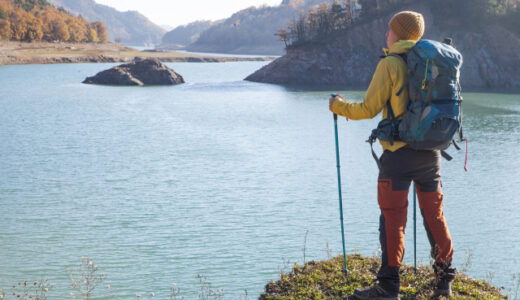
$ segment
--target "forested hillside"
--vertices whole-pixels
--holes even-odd
[[[108,39],[107,31],[103,23],[98,21],[90,23],[81,17],[74,17],[62,9],[57,9],[51,5],[45,0],[0,0],[0,39],[6,40],[27,41],[27,42],[44,40],[49,41],[90,42],[106,42]]]
[[[102,21],[106,26],[110,41],[116,41],[131,45],[156,45],[160,43],[162,37],[166,31],[149,20],[141,14],[135,11],[121,12],[109,6],[98,4],[93,0],[48,0],[57,7],[63,7],[75,15],[80,15],[90,21]]]
[[[287,24],[287,28],[281,28],[277,34],[286,45],[295,47],[309,43],[320,43],[346,31],[351,28],[372,21],[388,14],[397,9],[404,9],[408,6],[421,4],[426,6],[437,20],[443,19],[445,22],[436,22],[436,28],[442,30],[459,31],[478,30],[490,25],[500,25],[520,36],[520,0],[399,0],[380,1],[374,0],[357,0],[362,8],[357,15],[350,0],[342,1],[334,0],[331,6],[324,2],[316,8],[308,10],[305,14],[300,14],[297,19]]]
[[[282,27],[286,26],[288,22],[298,17],[299,14],[303,14],[310,6],[325,2],[332,2],[329,0],[285,0],[278,6],[272,6],[251,7],[240,11],[234,14],[229,18],[218,24],[211,27],[202,33],[197,41],[186,48],[191,51],[250,54],[283,54],[284,50],[283,44],[277,42],[277,37],[273,35]]]
[[[401,10],[413,10],[424,14],[426,25],[424,38],[442,41],[446,37],[452,38],[454,45],[462,54],[464,58],[461,73],[461,83],[463,90],[510,91],[520,90],[520,25],[520,0],[394,0],[390,1],[360,0],[362,9],[359,15],[352,18],[348,17],[349,7],[337,4],[310,11],[289,25],[284,34],[287,46],[287,54],[249,76],[245,80],[274,83],[314,85],[337,85],[355,88],[367,88],[385,45],[385,33],[388,29],[388,22],[395,13]]]

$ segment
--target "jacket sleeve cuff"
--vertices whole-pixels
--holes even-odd
[[[332,112],[338,115],[345,116],[346,116],[346,111],[347,103],[344,101],[337,99],[333,102],[332,108]]]

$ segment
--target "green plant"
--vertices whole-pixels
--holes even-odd
[[[246,288],[244,291],[244,295],[241,295],[239,298],[239,300],[249,300],[248,296],[248,292]]]
[[[513,288],[511,291],[511,295],[510,295],[512,300],[516,300],[517,298],[520,287],[520,273],[514,273],[512,277],[513,284]]]
[[[81,263],[74,274],[69,268],[67,271],[73,287],[80,295],[84,300],[89,300],[93,292],[99,284],[105,280],[105,274],[98,274],[98,267],[94,263],[92,259],[83,257],[81,259]],[[75,296],[72,292],[70,296]]]
[[[171,290],[170,297],[167,299],[172,300],[179,300],[184,299],[184,297],[178,298],[180,293],[180,288],[177,288],[176,283],[173,283],[171,287]]]
[[[470,267],[471,267],[472,259],[474,255],[472,250],[467,250],[469,249],[465,250],[466,256],[466,257],[463,263],[462,262],[461,271],[462,272],[464,273],[467,272]]]
[[[211,288],[211,283],[207,281],[207,279],[204,275],[198,274],[197,277],[199,280],[200,289],[198,294],[199,300],[208,300],[212,299],[217,300],[221,300],[223,296],[223,290],[221,289],[213,290],[212,286]]]
[[[155,298],[155,294],[154,292],[150,292],[149,294],[148,292],[148,298],[149,300],[153,298],[154,296]],[[138,293],[137,295],[136,293],[136,298],[139,300],[141,299],[142,295]]]
[[[260,296],[260,300],[321,299],[349,299],[356,288],[372,285],[380,266],[380,259],[372,257],[363,257],[359,255],[349,255],[347,261],[349,273],[343,273],[343,256],[338,256],[328,260],[316,262],[312,261],[307,263],[303,266],[295,265],[291,272],[281,275],[278,281],[268,283],[265,288],[265,293]],[[416,273],[412,266],[404,265],[400,269],[401,285],[400,295],[402,299],[429,299],[433,298],[434,278],[434,273],[429,267],[419,266]],[[472,279],[463,274],[459,274],[456,278],[453,287],[455,299],[506,299],[506,296],[502,295],[499,289],[494,288],[487,282]]]
[[[40,300],[47,300],[47,294],[51,288],[51,287],[47,280],[43,279],[44,280],[31,282],[28,281],[18,282],[17,285],[13,285],[11,289],[10,296],[15,299],[27,300],[31,299]],[[0,288],[0,299],[4,300],[8,300],[8,295]]]
[[[305,235],[303,247],[303,264],[305,264],[306,260],[306,251],[307,239],[309,231],[307,230],[306,229]]]

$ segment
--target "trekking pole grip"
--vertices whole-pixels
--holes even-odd
[[[338,117],[336,113],[333,113],[333,117],[335,121],[337,121]],[[335,94],[331,94],[331,96],[330,94],[331,98],[335,98],[339,95]]]

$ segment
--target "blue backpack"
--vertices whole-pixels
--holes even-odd
[[[406,54],[389,54],[401,58],[408,66],[408,81],[409,101],[406,113],[402,120],[396,119],[389,100],[387,104],[388,110],[388,117],[381,121],[373,131],[368,141],[372,146],[376,139],[392,142],[399,140],[407,143],[412,148],[418,150],[441,150],[443,157],[451,161],[451,157],[444,151],[453,143],[456,148],[460,149],[454,140],[455,134],[459,134],[459,141],[463,140],[461,102],[462,104],[461,90],[459,79],[463,59],[461,54],[452,46],[451,39],[447,39],[442,43],[429,40],[421,40]],[[372,148],[372,152],[379,166],[379,161]],[[402,87],[397,95],[404,91]]]

